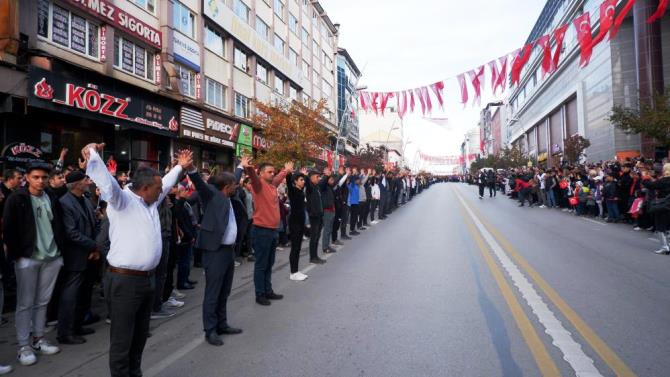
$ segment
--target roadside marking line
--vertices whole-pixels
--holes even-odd
[[[659,243],[661,242],[656,238],[648,237],[647,239],[654,242]]]
[[[597,224],[601,226],[605,226],[607,225],[603,223],[596,220],[591,219],[583,217],[579,217],[583,220],[586,221],[596,224]]]
[[[561,376],[560,372],[522,307],[500,269],[491,255],[485,241],[475,227],[473,220],[467,217],[464,207],[460,207],[462,214],[467,218],[466,224],[477,245],[505,300],[529,350],[530,350],[537,366],[543,376]]]
[[[146,377],[152,377],[156,376],[168,367],[187,354],[191,352],[196,349],[199,345],[203,343],[203,337],[197,337],[190,342],[179,349],[145,371],[142,373]]]
[[[516,287],[544,328],[546,333],[552,338],[552,343],[562,352],[564,360],[569,363],[577,376],[603,376],[595,367],[593,360],[586,355],[579,344],[572,338],[570,333],[565,328],[524,275],[480,221],[470,207],[460,195],[456,194],[463,207],[479,232],[474,232],[479,244],[479,238],[483,237]],[[555,369],[556,374],[545,374],[546,360],[536,358],[538,365],[545,375],[556,375],[560,374],[545,349],[544,351]],[[532,353],[537,345],[528,343],[529,347]],[[542,343],[538,336],[536,341]]]
[[[559,310],[577,330],[590,346],[603,360],[616,375],[622,377],[634,377],[636,375],[625,363],[595,332],[562,298],[522,256],[510,242],[502,236],[498,230],[493,226],[482,216],[479,217],[486,230],[502,245],[505,250],[527,274],[547,297]],[[461,201],[465,201],[458,192],[457,195]],[[480,213],[476,208],[472,208],[473,212]]]

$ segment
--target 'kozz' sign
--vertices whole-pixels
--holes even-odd
[[[119,94],[115,87],[107,87],[102,84],[95,84],[88,82],[76,82],[76,79],[68,79],[37,68],[31,68],[30,76],[31,92],[30,104],[39,107],[52,107],[56,105],[86,112],[93,118],[106,118],[115,123],[122,123],[126,121],[173,133],[177,132],[179,128],[176,110],[162,105],[160,97],[150,103],[146,98],[152,96],[144,93],[133,93],[133,89],[127,93]]]

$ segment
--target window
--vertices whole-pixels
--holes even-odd
[[[234,11],[236,15],[242,19],[247,23],[249,23],[249,7],[240,0],[234,0]]]
[[[238,68],[246,72],[247,72],[248,67],[247,56],[243,51],[236,47],[235,46],[234,57],[234,65]]]
[[[283,54],[284,52],[284,46],[285,42],[276,34],[274,36],[274,47]]]
[[[309,32],[303,26],[302,29],[301,39],[304,44],[308,45],[310,37]]]
[[[289,13],[288,23],[289,29],[297,35],[298,33],[298,21],[296,17],[291,13]]]
[[[312,14],[312,18],[315,22],[318,18],[318,14],[315,9],[314,11],[313,9]]]
[[[291,85],[289,88],[289,95],[290,99],[294,101],[298,101],[299,100],[298,95],[298,90],[294,87]]]
[[[257,15],[256,20],[256,30],[259,35],[265,40],[269,40],[269,28],[267,24],[260,18]]]
[[[194,39],[195,39],[195,16],[188,8],[178,1],[173,1],[173,26],[178,30],[184,34]]]
[[[302,70],[303,76],[305,79],[309,79],[310,66],[308,62],[305,60],[303,60],[302,63]]]
[[[296,66],[298,66],[298,55],[296,51],[291,48],[289,48],[289,58],[290,62],[294,64]]]
[[[248,106],[248,98],[239,93],[235,92],[235,115],[239,117],[246,118],[248,118],[249,111]]]
[[[40,0],[38,3],[38,35],[54,43],[74,52],[96,59],[99,59],[99,26],[47,0]]]
[[[274,0],[274,12],[279,18],[283,20],[284,6],[284,4],[280,1],[282,0]]]
[[[319,46],[316,40],[311,41],[313,42],[312,50],[316,55],[318,61],[318,56]]]
[[[155,13],[155,4],[156,0],[130,0],[140,7],[146,10],[151,13]]]
[[[323,36],[327,36],[327,28],[325,23],[320,23],[320,31]]]
[[[322,90],[327,98],[330,98],[332,94],[333,87],[324,79],[322,79]]]
[[[209,78],[206,78],[206,89],[205,102],[210,105],[216,107],[220,109],[225,109],[226,87],[220,83]]]
[[[315,69],[313,69],[312,74],[312,82],[318,85],[319,74],[317,70]]]
[[[182,94],[189,97],[196,98],[196,84],[195,86],[196,78],[196,73],[189,69],[178,64],[177,67],[179,72],[180,84],[180,89]]]
[[[154,80],[154,54],[143,47],[132,42],[116,34],[114,37],[114,44],[113,48],[114,52],[114,67],[127,73],[152,81]]]
[[[258,65],[257,63],[257,68],[256,72],[257,80],[267,85],[268,83],[268,71],[266,67],[259,63]]]
[[[284,80],[280,77],[277,75],[275,75],[274,84],[274,90],[280,94],[284,95]]]
[[[220,33],[212,28],[211,26],[207,25],[205,27],[205,38],[204,43],[205,47],[222,57],[225,57],[224,50],[224,42],[222,37]]]

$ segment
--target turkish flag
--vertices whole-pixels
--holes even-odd
[[[371,93],[371,107],[375,114],[378,114],[378,106],[377,101],[380,95],[380,93],[374,92],[375,93]]]
[[[422,93],[422,89],[418,88],[414,90],[419,100],[421,106],[422,114],[426,115],[426,103]]]
[[[659,3],[658,7],[656,11],[647,21],[647,23],[652,23],[663,17],[667,9],[668,5],[668,0],[660,0]]]
[[[625,6],[621,9],[620,13],[616,16],[613,27],[611,29],[609,37],[609,40],[614,39],[620,27],[627,15],[632,9],[634,5],[636,0],[628,0]]]
[[[382,117],[384,114],[384,112],[390,98],[393,97],[393,93],[382,93],[381,102],[381,108],[380,108]]]
[[[552,55],[551,50],[550,35],[544,35],[537,40],[537,44],[543,49],[542,70],[543,78],[549,73],[553,72]]]
[[[521,50],[517,54],[513,61],[511,70],[512,80],[512,85],[518,85],[520,79],[520,75],[523,68],[529,60],[532,52],[533,43],[529,43]]]
[[[473,102],[473,104],[481,105],[481,91],[482,83],[484,80],[484,71],[485,67],[481,65],[478,69],[470,71],[469,73],[471,81],[473,87],[475,92],[475,96]]]
[[[496,60],[494,60],[488,63],[489,69],[491,72],[491,87],[494,94],[495,96],[496,90],[496,86],[498,79],[499,73],[498,66]]]
[[[398,114],[401,119],[403,118],[407,111],[407,97],[406,92],[402,91],[402,98],[401,100],[401,95],[400,93],[396,93],[397,100],[398,106]]]
[[[420,87],[421,95],[423,98],[426,105],[427,112],[430,114],[432,111],[432,104],[429,93],[428,87],[422,87],[421,89]]]
[[[504,92],[506,87],[507,81],[507,73],[508,59],[508,55],[499,58],[500,65],[500,69],[497,82],[496,83],[494,89],[494,94],[497,87],[500,86],[500,87],[503,93]]]
[[[414,94],[412,90],[408,90],[407,92],[409,93],[410,101],[410,106],[412,114],[414,112],[415,104]]]
[[[431,88],[435,94],[441,109],[442,108],[443,110],[443,101],[444,103],[443,96],[444,84],[443,80],[438,82],[431,85]]]
[[[563,48],[563,40],[569,26],[570,25],[566,24],[558,28],[554,32],[554,37],[556,44],[556,49],[554,53],[552,63],[554,71],[557,69],[560,58]]]
[[[591,31],[590,15],[588,11],[573,21],[573,23],[577,32],[577,38],[581,49],[580,66],[583,67],[589,64],[592,53],[593,46],[592,42],[593,42]]]
[[[461,102],[465,105],[467,104],[468,100],[468,91],[466,81],[465,74],[462,74],[458,76],[459,86],[460,84],[461,98]]]
[[[617,0],[605,0],[600,7],[600,29],[598,35],[593,39],[592,46],[596,47],[595,46],[604,40],[605,36],[610,30],[614,24],[614,20],[616,8]]]

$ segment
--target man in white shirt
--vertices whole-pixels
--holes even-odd
[[[178,155],[178,164],[161,179],[160,175],[156,170],[145,167],[137,169],[132,178],[132,185],[122,189],[108,170],[100,155],[105,145],[92,143],[83,148],[82,155],[87,163],[87,175],[94,181],[101,192],[101,198],[107,202],[107,213],[110,223],[109,236],[111,244],[107,258],[109,265],[109,272],[106,276],[105,286],[105,296],[108,301],[111,322],[110,335],[110,373],[112,377],[141,376],[141,360],[149,329],[150,316],[154,298],[153,273],[161,258],[162,248],[160,221],[157,207],[176,183],[184,168],[192,165],[192,151],[181,151]]]

